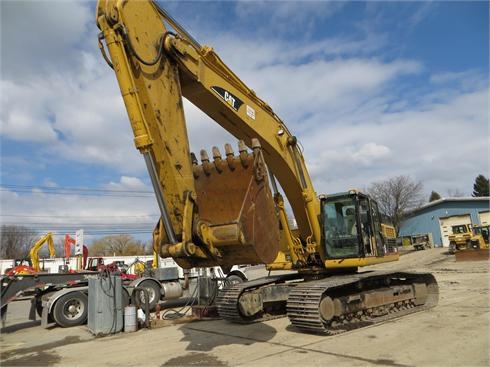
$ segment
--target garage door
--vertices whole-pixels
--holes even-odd
[[[452,235],[452,226],[456,225],[467,224],[471,224],[471,218],[470,213],[466,215],[461,215],[442,218],[439,218],[441,234],[443,245],[443,247],[449,247],[449,240],[448,238],[451,233]]]
[[[480,224],[485,225],[490,225],[490,212],[488,211],[484,212],[479,212],[479,216]]]

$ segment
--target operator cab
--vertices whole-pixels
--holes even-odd
[[[381,232],[380,219],[377,203],[365,195],[352,189],[351,191],[337,194],[329,195],[321,200],[322,230],[322,244],[329,259],[356,258],[374,256],[383,256],[385,253],[385,246],[384,239]]]

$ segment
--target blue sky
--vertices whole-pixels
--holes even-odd
[[[221,57],[258,95],[269,103],[302,143],[306,160],[318,193],[342,191],[351,187],[366,188],[371,183],[403,174],[423,183],[427,198],[433,189],[443,196],[470,195],[475,176],[489,173],[488,129],[489,11],[489,2],[327,2],[323,1],[301,2],[286,1],[252,2],[173,2],[160,2],[200,43],[213,46]],[[0,198],[2,223],[31,225],[41,231],[54,230],[57,234],[83,227],[95,236],[126,229],[147,239],[158,212],[151,190],[142,158],[133,146],[132,135],[114,75],[99,54],[93,2],[8,1],[1,1],[1,185]],[[191,148],[195,151],[235,140],[194,107],[186,102]],[[128,194],[132,190],[143,192],[140,196]],[[89,191],[69,190],[65,188],[82,188]]]

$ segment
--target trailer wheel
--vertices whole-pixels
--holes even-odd
[[[154,311],[155,305],[159,302],[161,293],[161,288],[158,284],[153,281],[149,280],[145,280],[138,285],[138,287],[146,288],[148,292],[149,304],[149,309]],[[131,302],[139,305],[144,306],[145,302],[145,296],[143,292],[138,292],[138,300],[134,300],[137,302]]]
[[[88,308],[88,300],[87,295],[81,292],[71,292],[60,297],[53,306],[53,318],[58,325],[62,327],[70,327],[84,324],[87,320]]]
[[[247,280],[242,274],[238,273],[230,273],[225,279],[224,284],[224,288],[227,288],[232,286],[236,284],[242,283]]]

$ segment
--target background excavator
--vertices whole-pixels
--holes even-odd
[[[267,103],[262,100],[233,73],[210,47],[200,45],[164,10],[152,1],[99,0],[97,6],[97,24],[100,30],[99,45],[104,58],[115,72],[133,131],[136,148],[143,154],[161,213],[153,235],[153,248],[163,257],[172,257],[183,268],[220,266],[225,270],[236,264],[266,264],[268,270],[290,270],[286,274],[274,275],[233,285],[222,290],[216,300],[219,315],[228,320],[241,323],[254,322],[287,314],[293,325],[303,331],[329,334],[382,321],[436,305],[438,300],[438,283],[430,273],[357,271],[360,267],[399,259],[397,253],[388,251],[387,238],[383,233],[377,204],[369,197],[355,190],[333,195],[316,195],[297,139]],[[214,146],[210,156],[204,149],[200,153],[200,163],[190,151],[183,107],[183,96],[239,140],[237,156],[228,143],[223,154]],[[280,189],[286,195],[298,228],[292,228]]]
[[[30,250],[29,254],[32,262],[32,266],[36,272],[42,271],[39,264],[39,252],[43,245],[46,243],[48,247],[49,255],[53,259],[56,255],[52,234],[53,233],[49,232],[44,235],[34,244]]]
[[[39,252],[45,243],[47,244],[50,258],[54,258],[56,255],[52,234],[53,233],[49,232],[39,238],[29,250],[29,258],[16,260],[13,268],[10,268],[5,271],[5,275],[9,276],[18,275],[34,274],[39,272],[42,270],[40,266],[39,256]]]

